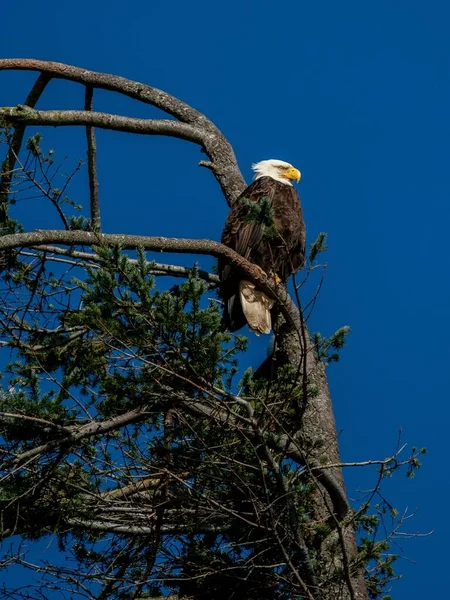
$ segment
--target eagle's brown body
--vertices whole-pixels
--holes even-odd
[[[251,262],[259,266],[270,276],[277,276],[284,283],[294,273],[302,267],[304,260],[306,231],[299,197],[295,189],[289,184],[282,183],[268,176],[263,176],[255,180],[232,205],[222,235],[222,243],[233,249]],[[224,299],[224,320],[229,331],[236,331],[249,322],[250,327],[258,333],[267,333],[267,326],[251,326],[249,315],[245,316],[242,306],[247,294],[258,293],[250,282],[243,282],[236,271],[223,259],[219,259],[219,273],[222,283],[222,295]],[[242,203],[242,198],[259,204],[264,197],[271,201],[273,209],[273,219],[277,235],[268,237],[265,225],[254,220],[248,222],[249,207]],[[269,332],[270,330],[270,306],[266,300],[266,312],[269,312]],[[260,303],[258,298],[252,302]],[[263,293],[259,293],[268,300]]]

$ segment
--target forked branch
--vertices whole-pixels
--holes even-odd
[[[229,205],[238,197],[245,187],[245,182],[239,169],[232,147],[226,138],[214,124],[201,113],[168,93],[145,84],[114,75],[95,72],[64,64],[32,59],[0,59],[0,70],[23,70],[38,71],[50,78],[62,79],[75,82],[96,89],[104,89],[130,97],[136,100],[153,106],[178,119],[179,124],[185,124],[191,127],[184,131],[197,131],[198,138],[195,142],[201,145],[213,165],[212,171],[222,189],[225,198]]]

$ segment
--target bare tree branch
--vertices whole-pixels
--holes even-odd
[[[94,231],[100,231],[101,227],[99,199],[99,189],[97,169],[97,148],[94,128],[88,125],[86,128],[87,146],[88,166],[91,212],[91,225]],[[86,86],[84,111],[93,111],[93,90],[92,86]]]
[[[139,82],[132,81],[122,77],[104,73],[100,73],[56,62],[22,58],[16,59],[0,59],[0,70],[25,70],[40,71],[53,77],[76,82],[96,88],[114,91],[145,103],[150,104],[170,114],[183,122],[190,123],[211,123],[204,115],[178,99],[163,91]]]
[[[26,127],[24,124],[16,127],[12,138],[7,156],[1,168],[0,189],[0,223],[4,222],[7,216],[7,203],[12,174],[16,160],[21,148]],[[25,102],[25,105],[32,108],[36,105],[46,87],[51,79],[51,75],[42,73],[38,77]]]
[[[98,112],[91,112],[75,110],[57,110],[41,111],[27,107],[23,104],[16,107],[0,107],[0,118],[7,126],[26,125],[61,126],[72,126],[77,125],[145,135],[163,135],[181,139],[202,145],[204,137],[202,131],[195,126],[173,120],[140,119]]]
[[[165,92],[142,83],[132,81],[122,77],[87,70],[59,63],[43,61],[32,59],[0,59],[0,70],[27,70],[40,71],[52,77],[69,80],[82,84],[119,93],[156,107],[176,118],[183,123],[189,124],[204,132],[203,141],[199,141],[203,146],[214,167],[212,171],[221,187],[228,204],[232,203],[238,197],[245,187],[245,182],[240,172],[232,147],[228,141],[214,124],[202,114],[185,103]]]

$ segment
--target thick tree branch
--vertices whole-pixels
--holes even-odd
[[[201,113],[168,93],[139,82],[132,81],[122,77],[87,70],[59,63],[43,61],[32,59],[0,59],[0,70],[26,70],[39,71],[51,77],[68,80],[96,88],[108,90],[128,96],[136,100],[155,106],[182,122],[201,130],[203,134],[202,146],[214,166],[212,171],[222,189],[226,201],[230,204],[238,197],[245,187],[245,182],[239,169],[232,147],[226,138],[214,124]]]
[[[154,526],[150,527],[131,525],[123,525],[98,519],[91,520],[78,518],[69,518],[64,521],[66,525],[77,528],[81,528],[87,530],[114,533],[119,533],[131,536],[143,536],[154,535]],[[162,526],[162,533],[170,535],[179,534],[184,534],[192,532],[192,526],[179,524],[167,524]],[[201,533],[226,533],[231,527],[204,524],[196,527],[196,532]]]
[[[100,246],[117,244],[124,249],[135,249],[139,247],[149,251],[153,251],[219,256],[226,257],[228,261],[279,302],[286,320],[297,328],[301,326],[298,310],[283,285],[274,286],[269,279],[262,275],[261,270],[233,250],[218,242],[205,239],[196,239],[170,238],[115,234],[97,234],[92,232],[78,231],[44,230],[17,234],[12,234],[0,237],[0,250],[6,249],[37,246],[55,243],[70,245]]]
[[[98,112],[93,112],[74,110],[57,110],[41,111],[27,107],[23,104],[16,107],[0,107],[0,120],[8,126],[25,125],[62,126],[72,126],[77,125],[145,135],[163,135],[181,139],[199,144],[203,144],[204,137],[202,131],[194,126],[173,120],[167,120],[141,119]]]
[[[134,99],[154,106],[184,122],[189,123],[210,122],[204,115],[166,92],[142,83],[133,81],[119,76],[91,71],[85,69],[51,61],[22,58],[0,59],[0,70],[25,70],[40,71],[56,78],[68,80],[95,88],[103,89],[119,93],[130,97]]]

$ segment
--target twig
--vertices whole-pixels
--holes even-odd
[[[21,148],[26,127],[27,126],[23,124],[16,127],[12,138],[7,156],[2,166],[2,173],[0,181],[0,223],[3,223],[7,217],[8,212],[7,207],[8,196],[13,173],[16,160]],[[41,73],[38,77],[27,98],[25,101],[25,105],[32,108],[35,106],[52,77],[47,73]]]

